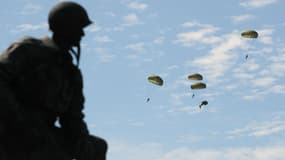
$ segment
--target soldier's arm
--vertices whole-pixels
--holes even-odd
[[[60,117],[60,122],[61,126],[66,134],[68,136],[74,140],[76,143],[76,141],[89,135],[89,132],[86,124],[84,120],[84,115],[83,111],[84,105],[84,97],[82,89],[83,88],[82,81],[82,77],[80,73],[80,71],[77,77],[76,76],[76,81],[74,85],[74,90],[73,95],[70,102],[70,107],[68,111]]]
[[[19,104],[16,98],[12,88],[14,84],[13,84],[26,68],[27,63],[26,65],[27,58],[25,54],[26,50],[25,46],[24,46],[17,44],[13,44],[1,55],[0,62],[0,120],[5,123],[10,125],[8,126],[13,127],[23,127],[24,119],[24,117],[20,110]]]

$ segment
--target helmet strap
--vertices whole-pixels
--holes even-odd
[[[77,49],[77,51],[76,51],[72,48],[70,48],[71,53],[75,56],[76,60],[76,64],[78,68],[80,59],[81,52],[81,48],[79,43],[76,47]]]

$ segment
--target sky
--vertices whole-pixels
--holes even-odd
[[[85,36],[82,41],[82,53],[80,66],[84,79],[84,94],[86,99],[84,113],[90,132],[95,135],[106,139],[109,145],[108,160],[213,160],[285,160],[285,107],[284,103],[285,93],[285,63],[285,25],[284,0],[221,0],[217,1],[207,0],[99,0],[75,0],[85,7],[90,17],[94,23],[85,29]],[[15,41],[24,36],[40,37],[51,34],[48,29],[47,16],[51,7],[60,1],[54,0],[14,0],[2,2],[0,9],[0,46],[1,52]],[[203,75],[203,82],[207,84],[207,88],[199,90],[191,90],[190,85],[196,82],[187,78],[190,73],[199,73]],[[163,86],[158,86],[148,82],[147,77],[152,74],[159,75],[164,81]],[[248,39],[241,37],[241,33],[248,29],[257,31],[260,35],[255,39]],[[200,109],[199,105],[204,99],[209,103]],[[150,97],[149,103],[145,100]]]

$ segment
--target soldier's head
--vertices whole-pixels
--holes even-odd
[[[67,47],[78,46],[83,35],[84,37],[84,33],[83,29],[92,23],[92,21],[90,20],[86,11],[82,6],[77,3],[69,1],[62,1],[64,2],[60,2],[53,7],[50,12],[48,18],[49,28],[53,33],[53,38],[58,41],[61,41],[58,43],[64,43]]]

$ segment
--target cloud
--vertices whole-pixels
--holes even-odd
[[[206,56],[199,57],[187,63],[189,64],[200,69],[206,76],[207,74],[207,79],[211,82],[219,82],[218,78],[224,76],[227,71],[235,64],[236,54],[234,54],[236,50],[244,48],[246,45],[245,41],[242,41],[239,35],[235,34],[229,34],[220,38],[220,43],[215,45]]]
[[[215,28],[213,25],[209,24],[205,24],[195,21],[191,21],[189,22],[185,22],[181,25],[184,27],[194,27],[209,28]]]
[[[195,149],[188,147],[184,147],[182,146],[174,148],[166,149],[162,144],[154,142],[150,142],[141,144],[130,144],[122,142],[117,142],[109,141],[110,145],[110,149],[108,153],[108,159],[125,160],[144,160],[148,159],[155,160],[197,160],[195,159],[202,160],[278,160],[285,159],[285,146],[279,145],[270,145],[263,147],[239,147],[233,148],[211,149]]]
[[[279,146],[275,146],[271,147],[264,147],[252,148],[248,147],[242,148],[235,148],[223,149],[217,150],[219,149],[213,149],[195,150],[187,148],[181,148],[175,149],[163,155],[159,160],[189,160],[193,159],[206,160],[270,160],[277,160],[284,159],[285,155],[284,151],[285,147]]]
[[[139,10],[145,10],[148,6],[148,5],[144,3],[132,2],[128,4],[128,7],[132,9]]]
[[[142,24],[142,23],[139,19],[137,15],[134,13],[130,13],[132,14],[128,14],[128,15],[123,17],[123,26],[132,26],[140,24]]]
[[[187,32],[178,33],[176,36],[177,39],[173,42],[180,44],[184,46],[192,46],[196,43],[210,44],[214,44],[220,41],[221,40],[219,37],[211,35],[214,33],[218,30],[219,30],[218,28],[211,26],[207,26],[195,31],[191,31]],[[189,23],[188,26],[190,25]]]
[[[241,64],[239,68],[234,69],[234,72],[255,72],[262,67],[259,66],[261,65],[257,63],[256,60],[252,59],[247,60],[247,63],[245,63]]]
[[[177,65],[170,65],[170,66],[166,68],[169,70],[174,70],[179,69],[179,66]]]
[[[260,77],[262,78],[257,78],[251,81],[252,83],[252,85],[259,87],[271,87],[274,83],[276,80],[275,78],[271,77]]]
[[[36,25],[30,24],[23,24],[16,26],[16,29],[14,29],[10,32],[16,33],[21,32],[33,31],[37,30],[48,29],[48,24],[46,23],[41,23]]]
[[[244,14],[242,15],[236,16],[232,16],[231,18],[234,23],[238,23],[246,21],[251,20],[255,18],[255,16],[250,14]]]
[[[258,122],[252,122],[247,125],[243,128],[235,129],[231,131],[228,132],[228,134],[232,137],[248,136],[259,137],[270,136],[270,135],[283,133],[285,130],[285,121],[278,115],[280,114],[273,114],[273,115],[270,121]]]
[[[149,159],[154,160],[158,160],[162,153],[162,145],[158,143],[152,142],[145,143],[141,144],[130,144],[122,142],[114,141],[109,142],[109,144],[108,159],[125,160],[144,160]]]
[[[112,17],[116,17],[117,15],[113,12],[112,12],[108,11],[110,12],[105,12],[105,14]]]
[[[275,75],[279,76],[283,76],[283,74],[280,74],[285,72],[285,64],[284,63],[276,62],[278,63],[274,63],[270,64],[269,69],[270,67],[271,73],[273,73]]]
[[[125,47],[128,49],[129,49],[140,52],[140,51],[144,51],[145,50],[144,47],[145,44],[143,42],[139,42],[141,43],[130,44]]]
[[[271,4],[276,3],[279,1],[277,0],[242,0],[242,2],[240,2],[240,5],[244,7],[255,8],[265,7],[266,6]]]
[[[169,96],[171,96],[172,104],[175,106],[179,105],[183,105],[184,104],[182,100],[182,99],[187,98],[187,99],[191,99],[192,95],[192,93],[173,93]],[[186,81],[184,82],[190,85],[190,81],[189,83]]]
[[[249,95],[242,96],[243,99],[250,100],[254,100],[258,99],[263,98],[267,95],[270,94],[285,94],[285,86],[276,84],[273,85],[267,88],[261,89],[256,89],[250,90],[250,91]]]
[[[112,40],[107,36],[101,36],[99,37],[95,37],[95,41],[98,42],[112,42]]]
[[[153,43],[156,44],[162,44],[163,43],[165,38],[161,36],[162,37],[159,37],[153,40]]]
[[[26,4],[25,6],[24,4],[23,11],[22,9],[21,14],[25,15],[32,14],[36,14],[41,12],[42,10],[42,6],[35,4]]]
[[[272,35],[274,31],[273,29],[264,29],[262,30],[258,30],[259,38],[258,36],[258,41],[262,42],[261,43],[269,45],[273,43],[272,40]]]
[[[108,54],[104,53],[106,54],[100,54],[99,57],[99,61],[104,63],[109,62],[111,62],[115,57],[116,56],[112,54]]]
[[[97,32],[101,30],[101,29],[102,28],[97,25],[91,25],[91,26],[86,28],[86,31],[89,32]]]
[[[192,143],[196,143],[201,141],[205,139],[201,136],[193,135],[189,134],[185,134],[185,135],[180,136],[177,138],[177,142],[180,143],[189,143],[187,144]]]
[[[285,50],[283,49],[279,50],[281,51],[280,53],[274,56],[272,56],[268,59],[272,62],[271,63],[268,68],[269,68],[269,73],[267,74],[272,74],[278,77],[283,77],[284,75],[280,73],[284,73],[285,71]]]
[[[108,53],[108,49],[107,48],[103,48],[97,47],[98,48],[94,48],[96,53],[97,53],[98,58],[99,62],[104,63],[110,62],[113,61],[113,60],[116,56],[113,54]]]

